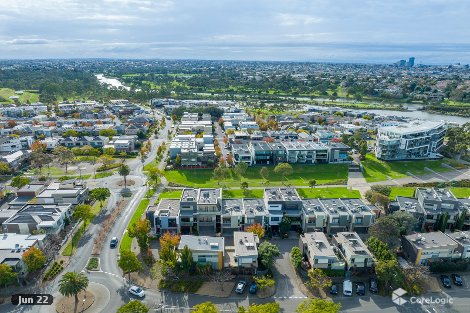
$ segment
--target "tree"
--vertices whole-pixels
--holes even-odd
[[[396,259],[396,257],[394,253],[389,249],[388,245],[380,240],[373,236],[371,236],[367,239],[366,244],[371,252],[375,257],[379,261],[383,260],[387,260]]]
[[[44,165],[49,164],[52,162],[52,158],[49,155],[42,152],[37,152],[39,151],[35,152],[32,152],[30,156],[32,166],[36,168],[39,168],[40,172],[41,173]]]
[[[382,185],[373,185],[371,188],[372,191],[377,192],[388,197],[390,196],[391,192],[391,188],[390,186]]]
[[[384,283],[385,288],[391,288],[392,290],[403,286],[404,280],[403,274],[399,265],[396,259],[392,259],[390,260],[384,260],[377,262],[375,270],[377,275],[378,280]]]
[[[268,180],[269,175],[269,171],[267,167],[262,167],[259,172],[260,175],[264,180]]]
[[[21,188],[26,185],[30,183],[30,182],[29,178],[22,176],[16,176],[12,179],[11,184],[12,187]]]
[[[365,159],[368,149],[368,146],[366,141],[365,140],[361,140],[359,144],[358,151],[361,156],[362,159]]]
[[[9,165],[7,164],[9,163],[4,162],[0,162],[0,175],[6,175],[11,173],[11,169]]]
[[[29,249],[24,252],[22,258],[27,267],[27,268],[29,272],[33,272],[43,268],[46,263],[46,257],[44,253],[39,249],[35,247],[30,247]]]
[[[265,268],[270,269],[273,267],[275,258],[280,256],[280,252],[278,247],[276,245],[269,243],[271,242],[264,241],[259,245],[258,250],[259,257],[261,261],[261,263]]]
[[[138,300],[131,300],[131,301],[127,303],[120,307],[117,311],[117,313],[148,313],[150,309],[150,308],[145,305],[145,304]]]
[[[103,207],[103,203],[111,194],[109,189],[107,188],[100,187],[98,188],[92,189],[90,192],[90,198],[96,201],[100,201],[100,205],[101,209]]]
[[[189,273],[192,270],[194,262],[193,259],[192,252],[187,245],[185,245],[181,252],[180,256],[181,262],[181,267],[183,270],[184,271]]]
[[[115,163],[115,159],[110,156],[106,154],[101,155],[98,160],[101,164],[102,162],[103,167],[107,168],[113,164]]]
[[[133,272],[138,272],[142,270],[143,268],[142,264],[139,261],[135,253],[131,251],[123,250],[122,249],[120,257],[118,261],[118,265],[121,269],[122,270],[124,275],[127,273],[130,281],[130,274]]]
[[[265,230],[262,225],[258,223],[255,223],[245,228],[245,231],[253,233],[258,236],[259,240],[263,239],[265,234]]]
[[[448,212],[443,213],[445,214],[440,214],[436,223],[437,230],[439,230],[444,233],[447,228],[447,224],[449,219],[449,215]]]
[[[133,238],[137,238],[138,245],[141,250],[141,252],[145,252],[148,250],[149,244],[149,233],[151,228],[149,219],[143,219],[139,220],[128,227],[128,233],[129,237]]]
[[[104,148],[103,150],[103,154],[106,155],[110,156],[115,155],[116,151],[117,150],[113,147],[107,147],[109,148]]]
[[[462,230],[464,225],[467,214],[467,209],[463,209],[458,217],[455,225],[455,229],[458,230]]]
[[[91,210],[92,209],[90,205],[84,204],[80,204],[75,207],[75,209],[73,215],[75,219],[82,219],[83,221],[83,228],[85,228],[87,223],[93,216],[93,214]]]
[[[248,170],[248,165],[244,162],[240,162],[236,165],[235,170],[235,171],[240,178],[245,175],[247,170]]]
[[[254,276],[253,279],[256,283],[257,287],[261,290],[262,290],[266,289],[270,287],[274,287],[275,283],[275,281],[272,277],[265,275],[263,276]]]
[[[70,130],[65,131],[62,135],[64,138],[71,137],[78,137],[79,135],[78,131],[70,129]]]
[[[303,257],[300,248],[296,246],[294,246],[291,250],[291,261],[295,269],[297,269],[301,267]]]
[[[287,163],[280,163],[274,168],[274,172],[277,174],[282,175],[285,180],[287,180],[287,176],[289,176],[293,173],[293,169],[291,165]]]
[[[68,169],[68,165],[74,162],[75,160],[75,156],[71,150],[63,146],[58,146],[53,150],[53,154],[57,157],[58,161],[61,165],[65,165],[65,171],[67,174]]]
[[[220,166],[218,166],[214,169],[213,174],[214,179],[216,179],[218,183],[219,186],[220,184],[220,182],[226,179],[228,175],[228,170],[226,167]]]
[[[256,304],[251,304],[245,311],[245,308],[241,306],[240,305],[238,313],[242,312],[247,313],[277,313],[281,312],[280,306],[279,303],[275,302],[270,302],[272,303]],[[240,308],[244,308],[241,311]]]
[[[316,180],[314,179],[310,179],[308,183],[309,183],[309,187],[313,189],[316,185]]]
[[[36,140],[31,144],[30,149],[31,150],[35,152],[44,152],[46,148],[47,145],[46,144],[41,142],[40,140]]]
[[[148,174],[147,174],[150,180],[153,181],[154,186],[157,186],[161,176],[163,175],[161,170],[157,167],[155,166],[153,167],[152,167],[148,170]]]
[[[386,210],[390,201],[389,197],[384,195],[380,193],[369,190],[368,190],[365,195],[366,199],[373,204],[375,204],[381,206],[382,208]]]
[[[410,213],[405,211],[397,211],[390,215],[392,219],[396,221],[399,226],[401,236],[410,234],[413,230],[415,230],[418,224],[418,220]]]
[[[195,305],[193,308],[191,312],[194,313],[219,313],[219,311],[213,303],[209,301]]]
[[[103,129],[99,131],[99,135],[101,136],[112,137],[117,135],[117,131],[111,128],[107,128],[109,129]]]
[[[75,312],[77,311],[78,299],[78,294],[83,291],[87,289],[89,282],[88,278],[84,274],[75,272],[67,272],[62,277],[59,282],[59,291],[62,295],[67,297],[71,296],[75,296]]]
[[[308,271],[309,283],[310,286],[315,289],[322,289],[330,287],[332,283],[331,278],[330,278],[326,275],[324,271],[318,268],[313,268]]]
[[[379,218],[369,229],[369,235],[375,237],[388,245],[389,249],[393,249],[399,245],[400,233],[400,227],[394,219],[387,215]]]
[[[0,285],[5,287],[8,285],[15,283],[17,279],[17,273],[13,271],[12,267],[7,264],[3,263],[1,264],[0,265]]]
[[[130,173],[130,169],[128,165],[127,164],[123,164],[119,167],[119,171],[118,172],[120,176],[123,176],[125,187],[126,189],[127,187],[127,177]]]
[[[177,254],[176,250],[179,244],[180,240],[180,236],[169,232],[165,232],[160,238],[160,246],[159,255],[165,269],[172,269],[176,267],[177,261]]]
[[[341,308],[341,304],[333,302],[333,301],[321,299],[307,299],[309,300],[304,300],[297,308],[295,312],[298,313],[338,313]]]
[[[286,236],[289,231],[290,231],[292,222],[290,218],[286,216],[283,216],[280,223],[279,224],[279,230],[282,236]]]

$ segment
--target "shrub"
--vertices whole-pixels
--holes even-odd
[[[90,258],[87,265],[87,269],[90,270],[98,270],[99,266],[99,259],[97,257],[93,257],[91,258]]]
[[[323,270],[326,275],[330,277],[344,277],[345,273],[344,269],[335,269],[337,270],[331,269],[325,269]]]
[[[295,269],[297,269],[301,266],[302,262],[302,253],[299,247],[293,247],[291,250],[291,261]]]
[[[52,266],[46,271],[44,276],[44,280],[49,280],[54,278],[63,270],[63,266],[56,262],[54,262]]]
[[[429,268],[431,272],[436,273],[466,271],[468,270],[469,261],[467,260],[458,260],[456,261],[435,261],[431,263],[430,264]]]

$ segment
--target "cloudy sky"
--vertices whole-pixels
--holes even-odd
[[[387,63],[414,55],[418,63],[433,64],[466,63],[470,63],[470,1],[464,0],[0,0],[0,59],[15,58],[50,58],[91,57],[114,58],[164,58],[207,59],[375,62]]]

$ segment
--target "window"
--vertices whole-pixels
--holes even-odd
[[[433,218],[434,220],[434,215],[430,214],[428,214],[427,216],[426,214],[426,219],[432,220]]]
[[[331,224],[339,224],[339,218],[333,218]]]
[[[171,218],[173,219],[168,219],[168,227],[173,227],[171,228],[177,227],[177,223],[175,218]]]
[[[355,224],[362,224],[363,220],[363,217],[356,217],[355,220]]]
[[[275,222],[280,221],[280,218],[278,217],[271,217],[271,221]]]

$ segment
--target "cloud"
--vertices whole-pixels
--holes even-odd
[[[50,44],[52,41],[46,39],[36,38],[16,38],[5,42],[6,44],[17,45],[39,45]]]
[[[282,13],[277,15],[277,19],[279,20],[281,26],[287,26],[306,25],[315,24],[319,23],[323,21],[323,18],[315,16],[313,16],[302,14],[294,14]]]
[[[91,14],[93,15],[88,15],[78,16],[74,19],[79,20],[92,21],[107,22],[111,22],[124,23],[131,22],[137,20],[138,16],[128,15],[123,15],[101,14]]]

